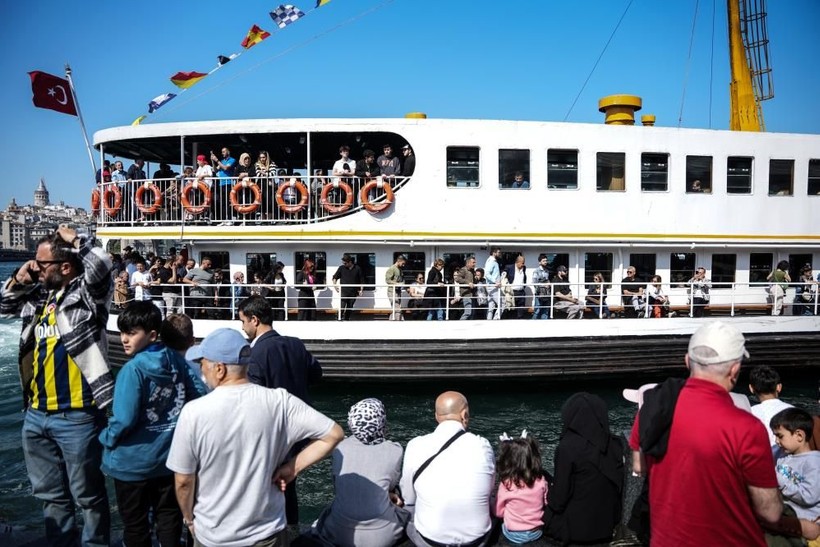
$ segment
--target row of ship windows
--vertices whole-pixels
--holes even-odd
[[[447,186],[452,187],[479,187],[479,147],[452,146],[447,148]],[[530,149],[499,149],[498,179],[500,189],[529,189],[531,185],[529,178],[530,170]],[[547,187],[551,189],[578,189],[578,150],[558,149],[548,149],[547,154]],[[617,152],[597,152],[596,186],[598,191],[624,191],[626,187],[626,154]],[[641,190],[645,192],[666,192],[669,188],[669,153],[641,153]],[[726,160],[726,193],[731,194],[752,194],[754,157],[730,156]],[[686,160],[686,193],[711,193],[713,186],[713,156],[687,155]],[[794,159],[769,159],[768,195],[794,195]],[[820,159],[809,159],[807,195],[820,195]]]
[[[669,279],[663,279],[671,286],[685,286],[697,267],[706,267],[714,288],[729,288],[731,283],[737,282],[737,253],[712,253],[710,264],[698,262],[698,254],[691,252],[672,252],[669,256]],[[592,283],[595,273],[601,273],[606,283],[620,282],[621,270],[614,271],[614,254],[589,252],[584,254],[584,283]],[[313,260],[317,285],[324,285],[336,270],[336,266],[327,264],[327,252],[302,252],[296,251],[293,255],[293,272],[301,271],[306,259]],[[397,251],[393,253],[393,263],[400,254],[407,258],[402,272],[405,283],[411,284],[419,273],[426,276],[434,259],[439,258],[420,251],[405,252]],[[287,261],[290,257],[269,253],[246,253],[247,280],[252,281],[257,272],[262,280],[269,276],[279,260]],[[749,258],[749,283],[764,283],[775,264],[775,255],[771,253],[750,253]],[[628,265],[635,267],[639,281],[647,281],[656,273],[658,257],[657,253],[630,253]],[[384,280],[376,277],[376,253],[348,253],[362,270],[366,285],[382,284]],[[468,257],[475,256],[479,267],[483,267],[486,256],[473,253],[445,253],[440,256],[445,261],[444,274],[448,282],[452,282],[453,271],[464,266]],[[809,253],[789,254],[790,273],[792,280],[798,280],[803,264],[811,264],[813,256]],[[551,279],[559,266],[570,267],[570,253],[546,253]],[[229,270],[230,266],[229,253],[224,251],[202,252],[199,261],[204,255],[210,258],[215,269]],[[523,250],[502,251],[499,261],[501,268],[508,264],[513,264],[518,256],[525,254]],[[539,265],[534,259],[527,265],[531,273]],[[230,273],[226,271],[226,279],[232,279]]]

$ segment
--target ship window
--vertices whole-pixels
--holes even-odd
[[[296,252],[294,255],[294,279],[288,280],[291,284],[295,282],[295,274],[303,268],[305,259],[309,259],[314,262],[315,270],[316,285],[321,285],[327,283],[327,261],[325,252]]]
[[[229,253],[224,251],[209,251],[200,253],[200,258],[197,266],[198,268],[204,257],[210,258],[212,265],[212,270],[222,270],[224,275],[228,275],[230,266]]]
[[[790,254],[788,259],[790,267],[789,270],[790,277],[793,282],[797,282],[800,278],[802,274],[802,268],[806,265],[812,265],[813,259],[813,255],[810,253],[803,253],[799,254]]]
[[[530,189],[530,151],[523,149],[499,149],[499,188],[508,189]]]
[[[769,195],[793,195],[793,182],[794,160],[771,159],[769,173]]]
[[[348,254],[352,257],[353,263],[359,266],[362,271],[365,286],[363,290],[374,290],[374,286],[376,283],[375,269],[376,261],[376,257],[375,253],[355,253],[349,252]],[[341,264],[339,267],[343,267]]]
[[[597,273],[602,273],[604,277],[604,280],[611,280],[613,257],[613,253],[585,253],[585,275],[584,277],[585,283],[591,283],[593,280],[593,276]]]
[[[619,153],[599,152],[597,155],[597,191],[625,191],[625,153]]]
[[[674,285],[680,287],[688,286],[688,281],[692,276],[694,272],[696,255],[695,253],[672,253],[670,256],[670,286]]]
[[[498,262],[499,266],[502,271],[508,266],[514,264],[518,256],[525,254],[521,251],[515,250],[517,251],[502,251],[501,255],[498,258]]]
[[[564,266],[569,269],[569,253],[546,253],[548,261],[548,270],[550,273],[550,279],[554,278],[557,274],[557,268],[560,266]]]
[[[656,253],[631,253],[629,265],[635,267],[636,271],[636,275],[639,280],[648,281],[656,272]]]
[[[712,156],[686,156],[686,193],[712,193]]]
[[[262,275],[263,279],[272,272],[277,261],[277,253],[246,253],[246,280],[250,282],[253,280],[254,274],[258,272]],[[231,276],[231,282],[233,279]]]
[[[442,257],[445,262],[443,273],[446,283],[453,283],[453,276],[455,271],[461,268],[466,264],[466,260],[471,256],[475,256],[474,253],[444,253]]]
[[[773,262],[773,255],[770,253],[751,253],[750,256],[749,279],[750,283],[764,283],[767,281],[767,277],[772,270]]]
[[[480,149],[477,147],[463,147],[453,146],[447,148],[447,187],[479,187],[479,155]]]
[[[549,189],[574,189],[578,187],[578,150],[549,149],[548,152],[547,162],[548,178],[547,183]]]
[[[713,288],[732,288],[732,283],[735,282],[737,254],[712,254],[712,260],[711,279],[713,283]]]
[[[753,158],[749,157],[727,157],[727,193],[732,194],[750,194],[752,190],[752,166]]]
[[[809,159],[808,176],[808,195],[820,195],[820,159]]]
[[[668,171],[669,155],[658,153],[643,153],[641,156],[641,191],[666,191],[668,188]]]
[[[405,254],[406,259],[405,265],[402,271],[405,284],[412,284],[418,274],[422,274],[426,277],[425,252],[395,252],[393,255],[393,264],[400,253],[401,254]]]

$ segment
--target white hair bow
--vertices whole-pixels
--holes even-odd
[[[505,432],[504,432],[499,436],[499,440],[503,442],[504,441],[510,441],[513,439]],[[523,429],[520,437],[524,439],[526,439],[528,434],[527,430]]]

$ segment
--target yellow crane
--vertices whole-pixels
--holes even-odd
[[[730,92],[730,129],[741,131],[764,131],[765,126],[760,102],[774,97],[768,50],[768,40],[766,26],[766,13],[765,0],[727,0],[728,8],[729,47],[731,73]]]

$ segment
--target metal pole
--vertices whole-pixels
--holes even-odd
[[[80,108],[71,76],[71,67],[67,63],[65,66],[65,72],[75,106],[76,107],[78,120],[81,128],[87,151],[92,167],[92,171],[96,177],[96,170],[97,170],[89,140],[87,134]]]

